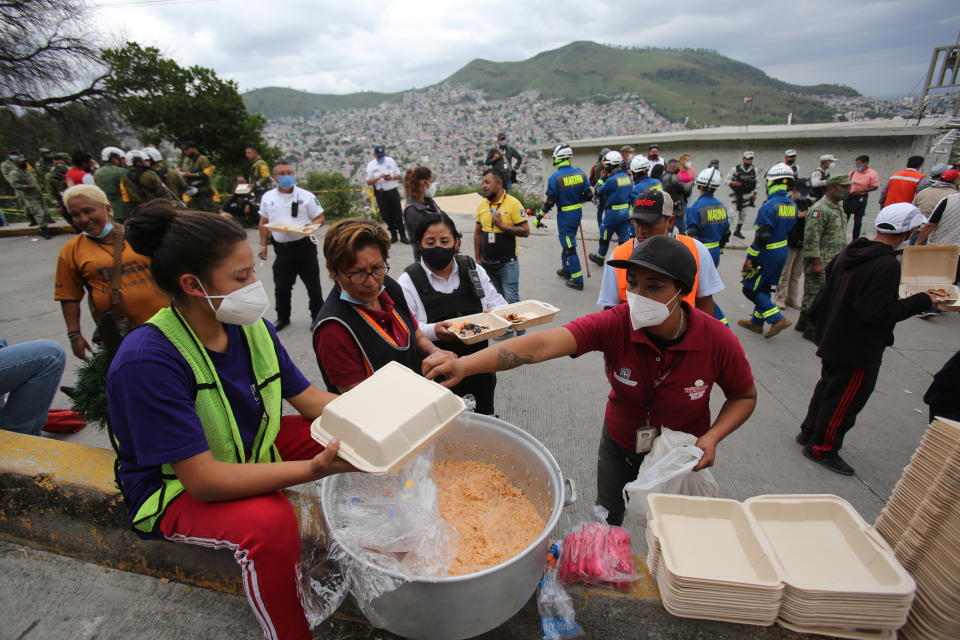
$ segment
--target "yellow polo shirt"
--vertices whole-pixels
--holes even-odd
[[[476,221],[483,235],[481,242],[481,256],[484,261],[494,262],[508,259],[515,256],[519,256],[519,246],[514,235],[501,230],[493,224],[493,215],[499,211],[501,221],[508,226],[513,226],[527,223],[527,216],[520,201],[516,198],[504,192],[502,199],[492,202],[484,198],[477,208],[476,215]]]

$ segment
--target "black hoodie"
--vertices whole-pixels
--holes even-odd
[[[823,360],[855,367],[876,368],[880,366],[884,349],[894,343],[893,329],[896,323],[931,308],[932,302],[927,293],[919,293],[904,299],[899,299],[900,264],[891,246],[860,237],[834,258],[827,268],[825,285],[812,311],[816,325],[815,342],[820,346],[816,354]]]

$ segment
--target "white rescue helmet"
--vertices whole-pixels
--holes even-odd
[[[554,147],[552,155],[554,162],[569,160],[573,157],[573,150],[568,144],[560,143]]]
[[[651,161],[643,155],[635,155],[631,160],[629,167],[630,171],[634,173],[641,173],[648,172],[652,165]]]
[[[142,148],[141,153],[145,154],[152,162],[159,162],[163,160],[162,153],[157,149],[153,147],[147,147],[143,149]]]
[[[111,157],[118,157],[123,158],[125,155],[123,150],[119,148],[111,146],[106,146],[101,151],[101,161],[105,163],[110,161]]]
[[[721,178],[719,170],[714,167],[708,167],[699,173],[695,181],[697,186],[708,190],[713,191],[719,188],[721,184]]]
[[[127,165],[132,166],[134,165],[135,161],[139,160],[140,161],[147,159],[146,155],[143,151],[134,149],[127,152],[125,157]]]
[[[777,163],[768,170],[766,174],[766,179],[768,183],[770,183],[785,179],[789,179],[791,181],[795,180],[795,175],[792,168],[784,163]]]
[[[618,167],[622,166],[623,160],[621,153],[617,151],[608,151],[603,158],[602,165],[610,167],[614,166]]]

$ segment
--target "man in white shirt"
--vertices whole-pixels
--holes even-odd
[[[401,201],[398,188],[402,174],[394,159],[386,155],[384,146],[379,145],[374,147],[374,158],[366,165],[366,182],[373,187],[377,206],[383,220],[387,224],[391,237],[391,242],[395,244],[399,240],[405,244],[409,244],[402,218]]]
[[[276,254],[273,269],[277,318],[275,322],[276,331],[280,331],[290,324],[292,289],[298,275],[307,289],[311,322],[323,306],[323,299],[317,245],[314,237],[270,230]],[[268,223],[284,222],[299,225],[315,224],[322,225],[324,221],[323,209],[316,197],[310,192],[296,186],[296,177],[291,165],[282,161],[274,167],[274,178],[278,186],[264,194],[260,206],[260,222],[259,227],[260,245],[259,258],[265,261],[267,256]]]

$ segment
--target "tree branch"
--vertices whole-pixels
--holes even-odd
[[[40,99],[34,99],[24,96],[14,96],[4,97],[0,96],[0,107],[13,106],[28,108],[40,108],[44,109],[55,108],[61,105],[92,97],[98,97],[107,95],[106,89],[96,86],[106,78],[108,74],[104,74],[94,80],[90,86],[78,92],[69,95],[52,97]]]

